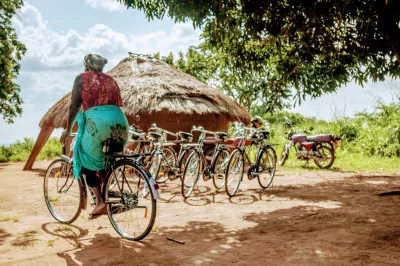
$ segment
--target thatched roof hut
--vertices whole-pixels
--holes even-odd
[[[138,124],[143,130],[147,130],[153,122],[161,127],[173,131],[190,131],[193,125],[201,125],[210,130],[219,131],[226,131],[229,122],[238,121],[249,123],[250,115],[244,108],[219,91],[199,81],[194,77],[184,73],[164,63],[137,57],[129,57],[124,59],[115,67],[107,73],[116,79],[120,87],[124,105],[123,109],[128,119],[129,124]],[[41,131],[24,169],[31,169],[35,159],[45,143],[55,128],[65,128],[67,123],[70,100],[70,92],[56,103],[44,116],[40,122]],[[140,122],[135,121],[136,114],[141,116]]]

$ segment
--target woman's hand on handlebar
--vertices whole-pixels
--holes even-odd
[[[62,146],[65,146],[66,142],[66,138],[70,135],[69,134],[68,130],[64,130],[61,135],[60,140]]]

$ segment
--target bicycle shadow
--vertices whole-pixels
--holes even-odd
[[[84,237],[88,235],[88,231],[87,229],[83,229],[75,225],[69,224],[63,224],[55,222],[50,222],[48,223],[42,224],[41,228],[44,232],[53,236],[54,236],[68,240],[76,240]]]
[[[65,260],[68,265],[182,265],[188,257],[196,256],[192,249],[199,243],[201,249],[207,250],[209,247],[208,243],[213,238],[219,239],[223,243],[226,239],[221,237],[222,235],[226,236],[230,233],[224,233],[224,228],[221,224],[212,222],[199,222],[193,221],[184,226],[163,227],[159,229],[159,232],[153,232],[144,240],[139,242],[129,241],[125,240],[118,236],[113,236],[108,233],[98,233],[92,238],[81,241],[79,247],[57,253],[57,256]]]
[[[13,235],[9,233],[5,230],[1,228],[0,229],[0,246],[4,243],[7,238],[12,236]]]
[[[241,189],[235,196],[230,198],[226,194],[224,189],[219,189],[211,188],[205,184],[196,185],[196,186],[191,195],[186,199],[182,197],[181,190],[181,185],[174,183],[165,183],[160,186],[160,197],[159,201],[163,203],[177,203],[182,201],[188,205],[193,206],[204,206],[212,204],[226,204],[247,205],[252,204],[262,199],[262,194],[265,195],[265,191],[261,190],[249,189]]]

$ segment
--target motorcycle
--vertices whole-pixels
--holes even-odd
[[[283,166],[288,158],[291,147],[295,147],[296,155],[297,159],[308,161],[309,159],[313,160],[318,167],[322,169],[326,169],[330,168],[333,164],[335,160],[335,152],[339,146],[340,138],[335,136],[331,134],[323,134],[312,136],[308,136],[309,132],[307,131],[297,131],[292,129],[288,132],[285,132],[290,143],[284,145],[283,149],[280,156],[279,165]],[[286,124],[290,127],[292,125]],[[310,130],[314,130],[311,127]]]

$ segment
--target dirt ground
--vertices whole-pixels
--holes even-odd
[[[0,265],[7,265],[400,265],[400,176],[360,176],[327,171],[302,173],[278,171],[273,186],[265,191],[260,189],[256,180],[244,180],[239,195],[230,199],[223,193],[215,193],[212,188],[212,181],[201,181],[197,193],[185,202],[180,194],[179,184],[174,182],[161,186],[161,198],[158,202],[157,220],[152,233],[142,242],[130,242],[121,239],[113,229],[106,215],[94,220],[87,219],[90,210],[86,210],[72,226],[60,226],[50,215],[43,200],[42,182],[44,171],[50,162],[38,162],[34,171],[22,172],[23,163],[0,164]],[[167,240],[167,236],[185,243],[181,244]]]

